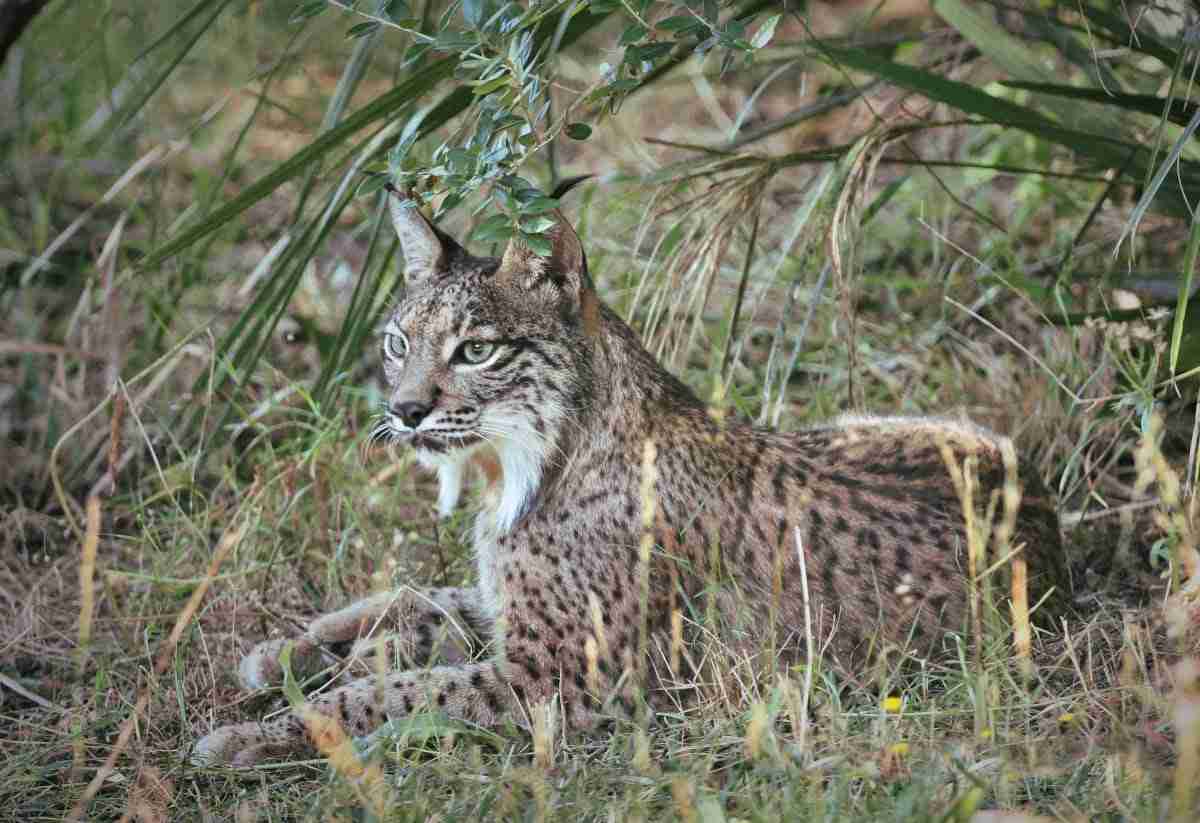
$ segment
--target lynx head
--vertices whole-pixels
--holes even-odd
[[[559,213],[549,234],[553,253],[543,258],[514,240],[500,259],[473,256],[423,217],[413,202],[392,191],[391,216],[402,247],[406,266],[404,291],[383,330],[382,357],[389,394],[376,437],[412,445],[423,465],[438,468],[440,481],[439,508],[444,516],[456,505],[467,459],[475,449],[492,448],[502,468],[502,485],[494,517],[496,528],[507,532],[533,502],[549,464],[561,450],[565,419],[582,407],[591,378],[590,353],[598,309],[578,236]]]

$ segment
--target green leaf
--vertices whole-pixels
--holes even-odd
[[[773,37],[778,23],[781,18],[781,14],[775,14],[763,22],[752,39],[750,44],[756,49],[760,49],[766,46]]]
[[[520,227],[522,232],[530,235],[541,234],[545,232],[554,226],[557,222],[553,218],[541,216],[521,220]]]
[[[509,84],[509,78],[507,73],[491,80],[483,82],[473,86],[472,91],[475,96],[485,96],[505,87]]]
[[[294,707],[299,707],[305,704],[305,698],[294,676],[291,665],[291,657],[294,647],[292,642],[287,642],[281,651],[278,660],[284,675],[283,691],[289,702]]]
[[[402,63],[407,64],[414,63],[430,50],[430,45],[426,42],[419,42],[411,45],[405,50]]]
[[[452,173],[461,174],[469,173],[475,168],[476,162],[476,155],[470,151],[460,148],[454,148],[449,151],[447,155],[447,163]]]
[[[586,103],[596,102],[610,96],[616,95],[631,91],[640,87],[642,83],[635,79],[627,78],[609,84],[598,88],[585,98]]]
[[[588,139],[591,135],[592,131],[591,127],[584,123],[580,122],[575,122],[567,125],[564,130],[565,134],[571,139],[581,141]]]
[[[508,215],[498,214],[487,218],[478,225],[471,235],[473,241],[482,243],[506,241],[513,235],[512,220]]]
[[[542,196],[521,205],[519,209],[522,214],[527,216],[546,213],[555,209],[560,205],[557,199]]]
[[[462,7],[464,19],[471,28],[478,29],[483,19],[484,9],[484,0],[463,0]]]
[[[625,63],[635,65],[644,61],[653,62],[660,57],[670,53],[675,45],[671,43],[650,43],[642,45],[629,47],[626,51]]]
[[[697,27],[702,25],[693,15],[675,15],[659,21],[655,23],[655,28],[669,32],[686,30]]]
[[[405,0],[387,0],[387,2],[382,3],[379,9],[379,15],[393,21],[398,21],[412,18],[412,11],[408,4]]]
[[[864,211],[861,219],[859,225],[864,226],[870,222],[892,198],[909,179],[908,175],[892,181],[886,185],[882,192],[872,201]]]
[[[192,226],[179,232],[162,243],[138,263],[141,271],[152,267],[227,225],[237,216],[268,196],[286,182],[309,171],[313,165],[360,130],[378,121],[390,118],[450,78],[458,61],[454,56],[424,66],[407,81],[382,94],[331,128],[323,132],[306,147],[242,190],[239,195]],[[430,133],[467,108],[475,98],[467,88],[457,88],[449,93],[429,111],[416,137]],[[574,13],[561,34],[559,48],[566,48],[604,21],[607,14],[591,10]],[[562,15],[554,15],[541,20],[536,31],[536,41],[540,46],[559,36]],[[207,0],[200,0],[195,7],[202,11],[213,5]],[[230,0],[222,0],[217,6],[218,10],[224,8]]]
[[[292,24],[317,16],[326,10],[328,7],[326,0],[309,0],[300,5],[293,13],[289,20]]]
[[[541,256],[546,257],[550,256],[553,250],[552,245],[549,239],[542,235],[533,235],[522,232],[520,236],[521,241],[532,251]]]
[[[442,51],[449,52],[456,52],[468,49],[475,45],[477,36],[473,35],[469,36],[464,33],[456,31],[443,31],[438,33],[435,42],[437,48]]]
[[[670,57],[638,80],[624,81],[632,85],[628,88],[614,88],[614,83],[590,96],[588,102],[594,102],[624,91],[640,91],[653,85],[669,72],[686,62],[693,53],[704,54],[715,42],[715,38],[709,38],[705,41],[692,43],[680,42]],[[733,19],[751,19],[761,12],[777,5],[777,0],[748,0],[733,12]],[[695,0],[696,3],[702,5],[705,18],[709,25],[716,26],[718,7],[716,0]]]
[[[638,23],[634,23],[625,29],[618,41],[618,46],[625,47],[640,41],[647,33],[646,27]]]
[[[366,21],[354,25],[349,28],[346,33],[346,37],[352,39],[364,37],[372,34],[379,29],[380,25],[377,21]]]
[[[378,173],[369,173],[365,178],[358,186],[355,195],[357,197],[361,197],[376,193],[383,188],[388,183],[389,178],[386,174]]]

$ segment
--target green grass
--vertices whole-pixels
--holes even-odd
[[[847,411],[963,415],[1013,436],[1061,501],[1078,612],[1035,635],[1036,679],[1018,678],[1003,620],[989,620],[978,665],[969,651],[908,678],[838,676],[818,662],[765,677],[716,647],[704,699],[641,725],[590,735],[479,730],[424,719],[398,728],[364,757],[365,777],[321,760],[234,772],[188,768],[186,749],[210,728],[286,706],[282,694],[242,696],[234,685],[235,662],[257,640],[394,583],[455,584],[471,578],[468,515],[438,524],[432,484],[405,455],[364,457],[361,447],[380,396],[372,330],[399,277],[377,199],[349,197],[385,128],[412,113],[399,35],[347,42],[347,19],[329,15],[290,25],[288,4],[195,5],[118,2],[86,9],[52,4],[5,68],[19,104],[0,128],[0,257],[0,698],[0,818],[59,821],[82,802],[87,820],[469,819],[602,820],[970,820],[980,809],[1075,821],[1190,819],[1197,766],[1194,591],[1179,579],[1194,545],[1191,489],[1170,486],[1195,474],[1193,383],[1168,384],[1175,353],[1187,351],[1187,318],[1108,322],[1119,285],[1171,307],[1191,232],[1163,200],[1112,258],[1154,164],[1148,155],[1109,180],[1071,138],[1024,114],[1025,131],[961,122],[961,112],[878,87],[864,104],[771,128],[814,101],[810,90],[864,70],[966,107],[986,102],[860,51],[833,69],[786,21],[756,67],[721,77],[714,57],[702,76],[679,71],[648,83],[585,141],[556,144],[555,174],[599,173],[567,200],[601,292],[693,388],[733,414],[791,429]],[[590,30],[557,58],[565,87],[585,88],[620,26]],[[967,21],[963,33],[1018,80],[1047,47],[994,40]],[[1171,50],[1147,36],[1130,90],[1156,94]],[[761,139],[731,147],[728,128],[775,66],[797,59],[746,110]],[[1011,91],[1010,103],[1056,117],[1070,106]],[[1138,449],[1155,409],[1166,423],[1158,452]],[[91,117],[114,87],[127,102],[103,123]],[[429,131],[441,140],[460,122],[444,106]],[[897,60],[939,42],[927,33],[898,51]],[[1158,161],[1181,133],[1178,122],[1164,126]],[[419,101],[455,100],[448,79]],[[460,235],[475,221],[462,207],[450,219]],[[551,160],[536,160],[528,174],[546,181]]]

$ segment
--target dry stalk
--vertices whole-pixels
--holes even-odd
[[[1171,823],[1185,823],[1196,820],[1195,791],[1200,779],[1200,662],[1193,658],[1180,661],[1175,670],[1175,691],[1173,703],[1173,723],[1175,727],[1177,759],[1175,769],[1171,807]]]
[[[636,664],[639,684],[641,684],[647,671],[648,665],[649,633],[649,600],[651,557],[654,544],[654,526],[656,515],[656,445],[653,439],[647,438],[644,443],[641,483],[641,496],[643,532],[639,549],[639,579],[640,609],[638,659]]]
[[[960,468],[951,445],[943,438],[938,445],[955,488],[964,515],[968,562],[968,596],[972,641],[972,667],[976,678],[975,711],[975,733],[977,737],[983,735],[989,727],[987,700],[987,680],[982,658],[983,644],[983,594],[979,570],[986,568],[986,534],[979,523],[975,507],[975,497],[977,489],[977,458],[972,455],[965,457]]]
[[[634,753],[632,764],[635,770],[645,776],[653,776],[657,774],[658,770],[651,756],[651,750],[649,737],[645,730],[639,728],[634,731]]]
[[[798,526],[793,529],[800,572],[805,622],[805,643],[806,661],[804,681],[798,709],[793,712],[794,727],[797,731],[797,745],[802,757],[807,757],[807,740],[809,729],[808,709],[811,697],[816,657],[812,624],[812,616],[805,554],[800,530]]]
[[[671,630],[670,669],[672,678],[678,679],[680,675],[684,648],[683,637],[683,612],[678,608],[674,608],[671,614]]]
[[[766,704],[761,700],[756,700],[752,706],[744,743],[744,749],[747,760],[751,762],[757,761],[762,755],[765,739],[768,733],[769,716]]]
[[[1164,530],[1175,535],[1172,547],[1172,592],[1179,592],[1185,582],[1196,582],[1200,564],[1195,532],[1182,501],[1180,480],[1161,451],[1160,438],[1163,424],[1160,415],[1153,415],[1135,453],[1138,475],[1135,487],[1135,496],[1142,497],[1152,483],[1157,483],[1161,505],[1155,516],[1156,523]]]
[[[599,668],[599,655],[597,643],[594,635],[589,635],[585,641],[585,656],[587,663],[587,687],[597,701],[603,701],[603,691]]]
[[[678,818],[686,823],[695,823],[699,818],[696,806],[696,789],[694,784],[687,776],[679,775],[672,780],[671,787],[672,796]]]
[[[534,750],[534,767],[544,773],[552,768],[554,760],[554,724],[555,714],[553,702],[547,702],[531,707],[532,731],[532,739]]]
[[[168,638],[161,646],[154,668],[155,675],[160,676],[166,672],[182,634],[193,618],[225,559],[241,541],[248,527],[248,523],[243,523],[226,531],[213,555],[205,574],[178,615],[174,626]],[[151,684],[149,680],[143,687],[133,710],[122,724],[117,740],[109,754],[65,819],[69,821],[80,821],[91,801],[112,772],[117,760],[127,747],[135,727],[139,722],[148,706],[151,695]]]
[[[1011,555],[1011,607],[1014,651],[1018,669],[1025,682],[1029,682],[1033,675],[1032,652],[1032,635],[1028,587],[1028,567],[1022,546],[1012,548],[1021,497],[1017,457],[1012,440],[1004,439],[1000,445],[1005,474],[1005,481],[1003,491],[1003,515],[993,533],[993,555],[1002,558]]]
[[[79,571],[80,603],[77,660],[77,668],[81,674],[89,657],[95,604],[94,579],[101,521],[101,506],[99,497],[90,494],[86,502],[85,536],[81,549],[81,559]]]
[[[336,718],[320,713],[305,703],[299,710],[315,746],[339,775],[350,785],[365,807],[379,819],[383,819],[391,805],[390,790],[378,763],[364,764],[357,754],[352,741]]]
[[[882,135],[876,132],[862,136],[854,145],[844,159],[845,172],[843,185],[835,202],[829,225],[828,242],[829,259],[838,285],[838,297],[842,316],[846,326],[846,343],[848,379],[847,393],[851,408],[862,408],[861,398],[855,397],[857,364],[856,327],[857,319],[850,287],[852,261],[843,260],[843,247],[852,252],[856,237],[845,231],[850,224],[857,206],[868,187],[876,165],[870,162],[871,151]]]

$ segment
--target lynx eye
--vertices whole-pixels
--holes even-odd
[[[456,353],[456,359],[472,365],[479,364],[488,359],[496,348],[496,344],[484,341],[468,340],[461,344]]]
[[[407,353],[407,342],[402,336],[394,334],[385,334],[383,343],[385,352],[389,357],[399,360],[404,358]]]

